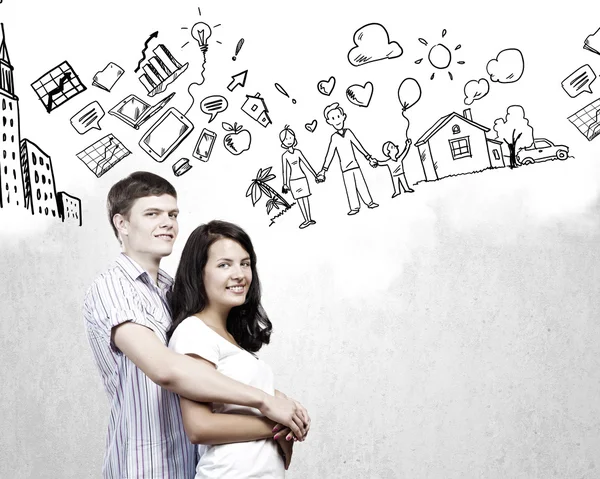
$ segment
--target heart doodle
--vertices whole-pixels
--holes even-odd
[[[350,86],[346,91],[346,95],[349,101],[357,106],[366,107],[369,105],[373,92],[373,84],[370,82],[366,82],[364,86],[359,85],[355,84]]]
[[[323,80],[319,81],[317,87],[319,92],[324,95],[329,96],[333,90],[335,86],[336,81],[334,77],[332,75],[327,81]]]
[[[306,123],[305,126],[306,130],[307,130],[312,133],[313,132],[314,132],[317,126],[317,120],[315,119],[310,123]]]

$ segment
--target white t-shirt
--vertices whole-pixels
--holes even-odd
[[[199,318],[192,316],[187,318],[176,328],[169,342],[169,347],[180,354],[195,354],[215,364],[219,372],[238,381],[258,388],[272,395],[274,394],[273,375],[271,368],[263,361],[257,358],[250,353],[234,345],[210,328]],[[213,478],[228,479],[255,478],[276,479],[285,477],[284,461],[279,454],[276,442],[272,439],[217,445],[199,446],[200,459],[197,465],[195,479],[204,479]],[[262,416],[258,409],[238,405],[213,403],[213,413],[235,413]]]

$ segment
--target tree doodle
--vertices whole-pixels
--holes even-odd
[[[265,169],[259,169],[255,177],[248,188],[245,196],[250,198],[252,202],[252,206],[256,206],[262,197],[263,194],[269,198],[266,203],[266,209],[267,215],[270,214],[273,209],[278,210],[281,206],[283,209],[281,213],[290,209],[295,203],[290,204],[274,189],[267,183],[277,177],[271,173],[272,166]]]
[[[518,166],[517,157],[517,152],[519,148],[526,148],[533,144],[533,128],[530,126],[529,121],[525,116],[525,112],[522,106],[518,105],[512,105],[507,108],[505,119],[499,118],[495,121],[494,128],[497,134],[497,138],[505,143],[508,147],[510,158],[509,166],[511,169]]]

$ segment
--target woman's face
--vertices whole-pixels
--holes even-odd
[[[204,282],[209,308],[230,309],[243,304],[245,300],[252,281],[252,272],[249,254],[239,243],[228,238],[221,238],[213,243],[209,248],[207,264],[204,269]]]
[[[295,137],[291,132],[287,131],[286,130],[285,136],[282,143],[287,147],[289,148],[289,147],[293,146],[293,145],[295,141]]]

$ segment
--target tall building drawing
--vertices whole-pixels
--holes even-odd
[[[2,36],[0,42],[0,136],[0,209],[10,207],[19,207],[35,215],[42,215],[59,219],[82,226],[81,209],[81,200],[63,191],[57,191],[51,158],[35,143],[27,139],[21,140],[18,97],[14,93],[13,67],[10,62],[4,32],[4,25],[0,22],[0,32]]]
[[[33,214],[41,214],[54,217],[60,217],[51,158],[34,143],[27,139],[21,140],[21,150],[20,152],[22,173],[25,187],[24,190],[25,208],[29,209]]]
[[[4,32],[3,24],[0,24],[0,31],[2,35],[0,46],[0,96],[1,108],[0,113],[2,122],[0,129],[2,136],[0,147],[1,154],[0,159],[0,207],[24,206],[24,186],[21,169],[20,158],[20,126],[18,97],[14,93],[13,67],[10,62]]]
[[[81,202],[79,199],[61,191],[57,193],[57,199],[59,215],[61,217],[63,222],[68,222],[82,226],[81,213]]]

